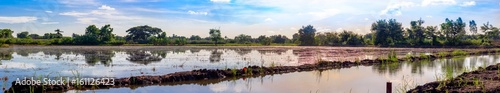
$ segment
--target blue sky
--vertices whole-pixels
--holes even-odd
[[[421,18],[426,21],[424,25],[437,25],[444,22],[445,18],[456,19],[461,16],[464,21],[474,20],[479,24],[489,22],[498,27],[500,23],[500,1],[496,0],[0,0],[0,28],[8,28],[13,30],[17,33],[23,31],[40,34],[52,32],[56,29],[60,29],[64,31],[63,35],[70,36],[72,33],[83,34],[85,28],[89,25],[94,24],[100,27],[110,23],[114,29],[114,33],[121,36],[126,35],[126,30],[132,27],[142,25],[148,25],[160,28],[169,34],[173,34],[185,36],[195,35],[199,35],[203,37],[208,36],[209,29],[214,28],[220,28],[222,32],[223,36],[233,37],[239,34],[246,34],[256,37],[260,35],[269,35],[280,34],[290,36],[298,30],[301,26],[311,24],[320,32],[326,32],[348,30],[363,34],[370,32],[369,28],[374,21],[381,19],[394,18],[403,23],[403,26],[408,27],[410,21],[417,20]]]

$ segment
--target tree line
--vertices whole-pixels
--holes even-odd
[[[127,35],[123,37],[113,34],[113,28],[108,24],[99,28],[95,25],[90,25],[85,29],[85,33],[81,35],[75,33],[70,37],[65,37],[61,34],[65,31],[58,29],[54,30],[54,33],[46,33],[42,36],[37,34],[31,34],[26,31],[17,33],[17,39],[12,36],[14,31],[7,29],[0,29],[0,44],[16,44],[23,45],[27,44],[44,45],[112,45],[135,44],[170,45],[203,44],[211,44],[215,45],[226,44],[259,44],[263,45],[280,44],[293,44],[307,46],[365,46],[369,45],[378,46],[410,46],[414,47],[425,46],[466,46],[470,45],[479,46],[486,46],[491,45],[492,41],[500,39],[500,33],[499,29],[488,22],[478,28],[474,20],[470,20],[468,26],[460,17],[455,20],[446,18],[444,22],[437,26],[424,26],[425,21],[421,19],[410,22],[410,27],[404,28],[401,23],[394,19],[384,19],[375,21],[371,26],[371,32],[367,34],[359,34],[346,30],[339,32],[317,32],[313,25],[302,26],[297,33],[293,34],[292,38],[289,38],[284,35],[269,35],[271,36],[262,35],[258,37],[251,37],[250,35],[242,34],[238,35],[233,38],[223,37],[220,29],[208,29],[209,36],[204,38],[197,35],[193,35],[189,37],[173,35],[169,36],[159,28],[146,25],[133,27],[126,30]],[[470,34],[466,34],[466,26],[468,29]],[[479,29],[484,33],[477,33]]]

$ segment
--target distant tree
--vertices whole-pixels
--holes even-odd
[[[402,24],[398,22],[394,19],[389,19],[389,23],[385,20],[379,20],[372,24],[371,31],[372,29],[372,33],[374,33],[372,38],[373,40],[374,45],[384,46],[388,46],[393,45],[396,43],[400,43],[404,40],[403,35],[403,31]]]
[[[164,32],[159,28],[153,27],[146,25],[142,26],[138,26],[134,27],[131,28],[126,31],[129,34],[126,36],[126,40],[129,40],[143,44],[147,42],[147,39],[148,37],[156,35],[162,32]]]
[[[113,41],[115,39],[115,35],[111,32],[113,32],[113,28],[110,27],[110,24],[108,24],[102,27],[101,28],[99,32],[99,34],[98,38],[100,38],[100,41],[103,43],[107,41]]]
[[[475,35],[477,34],[477,29],[478,31],[477,26],[477,25],[474,20],[470,20],[472,21],[469,21],[469,29],[472,34]]]
[[[259,44],[260,43],[263,45],[270,45],[272,41],[271,38],[264,36],[266,35],[262,35],[257,38],[259,40]]]
[[[209,35],[210,33],[210,38],[213,42],[214,40],[215,45],[216,45],[219,43],[217,42],[223,40],[223,37],[222,39],[220,29],[210,29]]]
[[[426,37],[432,40],[431,42],[431,46],[433,46],[439,44],[438,40],[437,39],[437,35],[436,35],[438,31],[437,30],[437,26],[427,26],[425,30],[425,36],[428,36]]]
[[[300,35],[298,33],[296,33],[292,35],[292,43],[293,43],[297,44],[301,42],[299,41]]]
[[[465,28],[466,24],[464,23],[460,17],[455,21],[451,20],[450,20],[447,18],[444,23],[441,24],[441,30],[444,35],[445,35],[446,39],[446,44],[451,45],[457,45],[461,43],[460,39],[465,35]]]
[[[13,38],[12,33],[15,32],[9,29],[0,29],[0,38],[12,38],[12,36]]]
[[[241,34],[237,36],[236,35],[234,39],[237,43],[242,44],[251,43],[252,39],[252,37],[248,35],[242,34]]]
[[[62,38],[64,36],[60,33],[64,32],[59,29],[57,29],[53,31],[57,32],[56,33],[56,37],[54,38]]]
[[[40,35],[36,34],[29,34],[29,37],[33,39],[39,39],[40,37]]]
[[[424,21],[420,19],[420,20],[415,21],[411,21],[410,24],[411,24],[411,28],[409,29],[407,29],[407,33],[409,34],[409,38],[410,44],[420,46],[418,45],[423,45],[425,38],[425,27],[424,27],[421,25],[425,22]]]
[[[310,46],[311,45],[315,45],[315,37],[314,39],[316,31],[316,29],[311,25],[307,25],[309,26],[302,26],[301,30],[300,28],[298,32],[300,37],[299,36],[300,45],[306,45]]]
[[[191,40],[201,40],[203,39],[199,36],[197,35],[193,35],[188,39]]]
[[[269,37],[271,38],[273,43],[282,43],[282,44],[287,42],[288,41],[290,40],[284,35],[273,35]]]
[[[28,34],[29,36],[29,32],[25,31],[17,34],[17,38],[29,38]]]

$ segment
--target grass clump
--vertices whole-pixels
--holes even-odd
[[[392,62],[398,62],[398,60],[396,52],[393,50],[391,50],[388,55],[387,60],[387,61]]]
[[[437,56],[441,57],[445,57],[450,53],[446,52],[438,52],[438,55]]]
[[[468,52],[467,52],[463,50],[455,50],[450,54],[453,56],[463,56],[468,55]]]
[[[420,58],[423,59],[429,59],[430,57],[430,56],[423,53],[420,53]]]

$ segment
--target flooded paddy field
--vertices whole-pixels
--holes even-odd
[[[295,66],[305,64],[313,64],[319,60],[334,61],[348,61],[386,57],[390,51],[395,51],[399,57],[403,57],[408,53],[417,55],[421,53],[435,53],[443,51],[450,51],[454,49],[408,48],[383,48],[361,47],[191,47],[137,46],[15,46],[11,48],[0,49],[0,56],[2,60],[0,64],[0,76],[8,79],[0,82],[2,87],[9,88],[16,78],[45,76],[49,77],[74,76],[76,72],[83,77],[104,77],[121,78],[133,76],[152,75],[160,75],[183,71],[188,71],[198,69],[216,69],[239,68],[247,66]],[[240,78],[220,80],[209,80],[175,84],[166,84],[151,86],[143,86],[82,91],[77,92],[198,92],[230,92],[253,92],[257,93],[268,92],[285,92],[290,93],[317,92],[321,93],[344,92],[385,92],[385,82],[392,81],[394,89],[407,90],[413,86],[431,82],[444,75],[454,75],[480,67],[498,63],[498,55],[481,55],[429,61],[409,62],[368,66],[361,66],[349,68],[319,71],[301,72],[263,76],[248,78]],[[481,49],[463,49],[467,51],[476,51]]]

